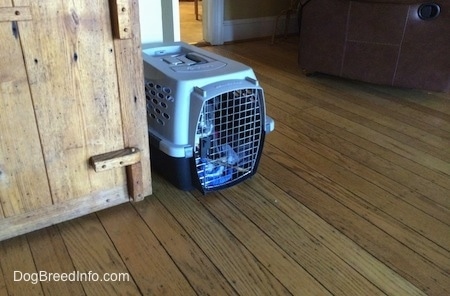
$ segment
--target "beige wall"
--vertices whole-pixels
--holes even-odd
[[[291,0],[224,0],[224,20],[249,19],[263,17],[276,16],[283,10],[290,6],[289,5]]]

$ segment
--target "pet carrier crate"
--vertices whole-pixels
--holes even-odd
[[[253,175],[256,171],[263,146],[265,134],[274,129],[274,121],[266,115],[263,89],[259,85],[252,69],[242,64],[180,41],[168,44],[150,45],[143,46],[145,85],[152,167],[176,186],[184,190],[198,189],[204,192],[221,189],[238,183]]]

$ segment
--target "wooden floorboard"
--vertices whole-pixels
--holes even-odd
[[[133,278],[143,294],[150,295],[195,295],[192,287],[166,251],[161,245],[156,236],[150,231],[147,225],[132,206],[130,204],[117,208],[113,208],[103,212],[99,213],[99,218],[106,231],[123,259],[128,270],[133,276]],[[149,266],[153,270],[158,272],[149,272]]]
[[[77,219],[63,223],[58,227],[74,266],[74,270],[86,273],[85,280],[81,280],[84,291],[87,295],[135,295],[141,293],[134,278],[129,280],[103,281],[101,276],[107,273],[117,275],[128,274],[129,271],[116,247],[103,226],[95,214],[91,214],[81,219]]]
[[[328,290],[316,278],[308,269],[303,262],[299,262],[295,256],[290,256],[291,251],[287,249],[282,242],[272,239],[263,225],[266,221],[261,222],[254,219],[251,214],[244,208],[235,206],[232,201],[236,194],[241,198],[245,199],[247,195],[258,196],[258,193],[253,191],[250,187],[242,187],[237,193],[232,190],[226,190],[220,194],[206,198],[201,199],[202,203],[246,248],[250,250],[259,261],[292,293],[296,295],[329,295]]]
[[[36,279],[31,277],[26,281],[21,279],[28,274],[36,274],[37,270],[26,236],[21,236],[1,242],[0,249],[0,265],[3,275],[4,282],[0,285],[4,285],[3,290],[7,290],[5,295],[44,295],[43,292],[42,287]]]
[[[202,2],[198,2],[199,17],[198,21],[196,18],[195,13],[194,1],[179,1],[180,21],[180,37],[183,42],[195,44],[198,43],[204,43],[203,35],[202,14]]]
[[[168,193],[155,193],[154,198],[149,198],[142,202],[134,205],[141,216],[158,239],[160,243],[189,282],[192,287],[198,295],[234,295],[235,291],[231,285],[224,277],[220,270],[216,267],[196,242],[189,234],[184,227],[158,199],[159,194],[163,196]],[[186,195],[177,193],[176,196],[191,198],[189,194]]]
[[[416,206],[422,209],[422,205],[417,205],[422,199],[426,199],[423,194],[428,194],[431,192],[423,190],[431,183],[408,170],[393,164],[374,151],[365,150],[360,143],[364,141],[360,138],[345,131],[346,138],[340,137],[333,133],[330,133],[330,129],[335,126],[327,123],[319,118],[314,117],[304,113],[290,113],[288,109],[282,109],[277,106],[271,105],[271,114],[281,128],[283,128],[285,134],[291,133],[298,141],[314,150],[319,149],[324,150],[328,157],[339,162],[343,165],[359,171],[363,171],[369,175],[376,175],[376,178],[371,180],[379,186],[401,196],[408,193],[408,199]],[[449,202],[447,199],[447,190],[444,188],[434,188],[433,193],[434,199],[442,202],[442,205]],[[384,176],[387,170],[394,172],[388,176]],[[443,220],[447,217],[447,212],[443,211]],[[295,130],[289,127],[293,125],[297,126]],[[369,141],[368,146],[372,145]],[[418,192],[412,192],[413,189]]]
[[[281,212],[271,203],[266,202],[258,193],[252,190],[245,191],[240,188],[233,188],[223,192],[223,196],[235,203],[238,208],[254,223],[260,228],[264,230],[265,235],[281,246],[284,251],[315,278],[319,279],[323,286],[333,294],[341,294],[345,291],[351,290],[358,294],[367,293],[373,295],[380,295],[383,293],[362,275],[353,271],[343,259],[339,257],[328,248],[316,239],[316,233],[309,233],[292,219]],[[247,235],[242,237],[247,240],[254,241]],[[297,291],[296,295],[301,295],[305,293],[304,291]],[[250,181],[249,186],[253,187]],[[267,264],[274,264],[269,261]],[[278,277],[283,278],[282,274]],[[277,195],[277,203],[279,202]],[[340,270],[337,274],[336,270]],[[257,248],[253,247],[252,250]]]
[[[206,48],[206,49],[242,62],[253,68],[265,94],[267,114],[275,120],[275,130],[267,135],[257,174],[247,181],[227,189],[202,195],[199,191],[181,191],[157,174],[153,174],[153,195],[138,203],[129,203],[8,240],[0,243],[0,295],[394,295],[450,295],[450,94],[379,86],[320,74],[306,77],[297,66],[297,37],[293,36],[271,44],[269,38]],[[43,281],[35,284],[14,280],[14,271],[33,274],[42,271],[57,273],[85,272],[128,274],[130,279],[118,281]]]
[[[57,273],[69,273],[75,270],[72,259],[68,251],[65,243],[59,231],[58,227],[54,226],[55,227],[49,227],[39,231],[36,231],[27,235],[28,243],[32,252],[35,266],[37,271],[45,271]],[[45,295],[84,295],[84,289],[82,283],[77,281],[68,282],[56,281],[42,281],[41,285]]]
[[[158,193],[155,193],[166,208],[170,209],[171,213],[183,226],[192,238],[202,249],[211,261],[218,267],[220,271],[227,280],[240,295],[260,295],[264,293],[275,295],[289,295],[289,291],[280,282],[258,259],[248,248],[244,245],[208,211],[204,208],[199,200],[194,199],[192,195],[183,195],[177,190],[168,184],[165,184],[162,198]]]

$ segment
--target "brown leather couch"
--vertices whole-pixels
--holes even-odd
[[[302,0],[303,5],[300,10],[300,39],[298,60],[300,67],[308,72],[319,72],[372,83],[419,89],[450,92],[450,0],[438,0],[431,2],[416,0],[309,0]]]

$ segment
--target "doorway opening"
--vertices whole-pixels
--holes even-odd
[[[181,41],[191,44],[201,44],[205,43],[203,35],[203,1],[199,0],[179,0],[180,26],[180,37]]]

